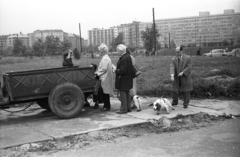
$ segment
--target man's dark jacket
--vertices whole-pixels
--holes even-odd
[[[116,73],[115,84],[115,88],[119,90],[128,90],[132,89],[133,85],[132,67],[132,61],[130,56],[127,52],[120,57],[118,63],[117,61]]]

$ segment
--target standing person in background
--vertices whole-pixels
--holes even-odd
[[[105,44],[101,44],[98,48],[100,53],[102,57],[101,61],[100,62],[97,70],[95,73],[99,78],[101,82],[101,86],[103,90],[103,101],[104,105],[102,109],[100,110],[105,111],[110,111],[111,106],[110,101],[110,95],[113,95],[113,76],[112,63],[110,58],[108,54],[108,48]]]
[[[133,87],[132,67],[132,60],[129,54],[127,53],[126,52],[126,46],[122,44],[121,44],[117,46],[117,52],[121,54],[121,56],[118,61],[115,73],[116,73],[115,84],[115,88],[119,90],[120,96],[121,106],[120,111],[119,111],[115,113],[122,114],[126,114],[127,112],[131,112],[131,104],[130,89],[134,88]]]
[[[194,90],[193,89],[191,72],[192,62],[190,56],[187,55],[183,53],[183,46],[180,46],[176,48],[176,56],[173,57],[172,60],[170,67],[170,73],[172,84],[172,96],[173,102],[172,100],[172,105],[175,106],[178,104],[178,95],[180,91],[183,92],[183,105],[185,109],[188,107],[190,100],[190,91]]]
[[[195,54],[200,56],[201,54],[200,50],[202,49],[200,47],[197,51],[197,54]]]

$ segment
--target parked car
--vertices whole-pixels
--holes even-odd
[[[226,56],[226,50],[224,49],[214,49],[212,50],[208,53],[204,53],[203,56],[210,57],[217,57]]]
[[[237,49],[233,49],[231,52],[227,52],[226,55],[229,57],[233,56],[238,57],[240,57],[240,48],[235,48]]]

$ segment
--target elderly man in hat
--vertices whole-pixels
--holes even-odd
[[[115,73],[116,73],[115,84],[115,88],[119,90],[120,96],[121,106],[120,111],[116,112],[119,114],[124,114],[128,112],[131,112],[131,104],[130,89],[134,88],[133,87],[133,83],[132,68],[132,60],[129,54],[127,53],[126,52],[126,46],[122,44],[121,44],[117,46],[117,52],[121,54],[121,56],[118,61]]]
[[[172,84],[172,96],[173,102],[172,100],[172,105],[175,106],[178,104],[178,96],[179,92],[182,92],[183,94],[183,105],[185,109],[188,107],[190,100],[190,91],[194,90],[193,89],[192,82],[191,70],[192,64],[190,56],[187,55],[183,53],[183,46],[180,46],[176,48],[176,54],[172,59],[170,67],[170,73]]]
[[[110,100],[110,95],[113,95],[113,74],[112,63],[110,58],[108,54],[108,47],[104,44],[102,44],[98,47],[100,54],[101,52],[102,58],[100,62],[97,70],[95,73],[99,78],[101,82],[101,86],[103,90],[103,99],[104,105],[102,109],[100,110],[105,111],[109,111],[111,107]]]

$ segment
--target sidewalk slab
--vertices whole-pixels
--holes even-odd
[[[24,144],[29,143],[40,141],[50,140],[54,139],[52,137],[46,134],[39,132],[34,129],[30,127],[19,124],[17,125],[7,125],[3,127],[1,127],[0,132],[0,148],[5,148],[20,145]]]
[[[158,119],[164,116],[171,118],[175,117],[179,114],[186,115],[195,114],[200,112],[204,112],[213,115],[220,115],[225,114],[240,115],[240,101],[231,101],[209,100],[191,100],[188,108],[184,110],[181,99],[178,104],[175,108],[175,110],[170,110],[170,114],[167,114],[166,111],[161,111],[159,115],[156,115],[156,112],[149,105],[157,99],[152,97],[142,97],[142,111],[138,112],[134,109],[130,112],[126,114],[119,114],[115,113],[120,110],[120,101],[116,98],[111,98],[111,111],[105,112],[99,110],[101,109],[84,108],[80,115],[78,117],[71,119],[60,119],[56,117],[53,113],[40,108],[36,105],[32,106],[23,112],[17,113],[10,113],[0,110],[0,148],[3,148],[15,146],[23,144],[30,143],[64,137],[71,135],[75,135],[105,129],[109,129],[129,125],[137,124],[141,123],[146,122],[150,119]],[[95,106],[92,102],[90,106]],[[99,105],[102,106],[103,104]]]

